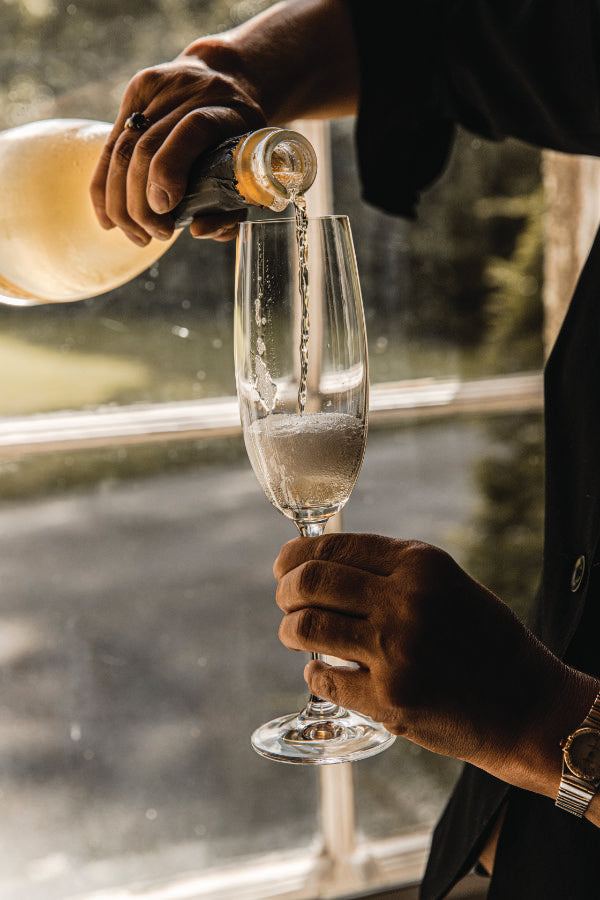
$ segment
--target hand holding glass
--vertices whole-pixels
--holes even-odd
[[[367,437],[368,369],[364,316],[350,227],[347,217],[308,219],[307,269],[300,275],[296,221],[291,218],[241,224],[237,256],[235,334],[236,377],[242,424],[248,456],[263,490],[276,508],[293,520],[302,536],[321,535],[329,518],[341,510],[350,495],[361,466]],[[255,750],[266,757],[294,763],[325,763],[351,761],[378,753],[394,741],[393,736],[369,718],[341,708],[328,701],[312,696],[303,712],[285,716],[258,728],[251,738]]]

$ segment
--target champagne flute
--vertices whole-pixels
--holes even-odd
[[[254,472],[271,503],[294,522],[301,536],[321,535],[329,518],[342,509],[350,495],[362,463],[367,436],[368,366],[363,306],[349,222],[345,215],[308,219],[300,214],[295,218],[242,223],[237,244],[235,338],[236,380],[245,444]],[[311,695],[303,711],[275,719],[254,731],[251,745],[263,756],[285,762],[311,764],[347,762],[376,754],[391,744],[395,737],[369,718]]]

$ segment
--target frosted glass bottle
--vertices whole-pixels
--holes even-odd
[[[195,213],[228,210],[254,205],[280,211],[287,206],[294,191],[301,194],[311,185],[317,171],[313,147],[299,134],[283,129],[266,128],[227,142],[199,159],[195,166],[185,198],[175,212],[177,229],[169,242],[152,241],[143,249],[134,244],[117,228],[105,232],[97,222],[89,194],[89,186],[99,155],[112,127],[107,123],[77,119],[56,119],[30,123],[0,133],[0,302],[24,305],[72,301],[95,296],[122,285],[152,265],[176,239],[182,227],[190,222]]]

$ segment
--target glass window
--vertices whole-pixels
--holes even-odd
[[[536,369],[542,364],[543,202],[539,151],[512,140],[494,145],[459,130],[450,162],[440,181],[422,196],[417,221],[407,221],[381,212],[359,201],[360,188],[353,150],[352,120],[343,120],[332,127],[332,142],[336,176],[334,194],[336,210],[351,215],[369,331],[372,382],[448,376],[469,379]]]
[[[524,618],[535,593],[540,566],[543,526],[543,424],[539,408],[522,414],[488,415],[497,386],[493,376],[508,376],[538,371],[543,364],[543,241],[542,190],[539,152],[516,142],[493,145],[460,131],[447,173],[422,199],[417,222],[408,222],[379,212],[356,200],[361,192],[352,153],[352,121],[333,126],[335,206],[351,213],[367,319],[373,394],[379,382],[400,382],[408,394],[426,396],[427,390],[451,394],[463,382],[482,385],[482,402],[477,416],[449,415],[443,404],[384,424],[372,413],[368,449],[360,479],[343,517],[346,529],[422,539],[446,548],[471,573],[493,589]],[[398,741],[388,753],[355,766],[357,825],[367,837],[382,837],[398,831],[432,826],[459,770],[457,763],[431,754],[405,741]]]
[[[249,747],[253,727],[303,703],[302,659],[280,646],[271,563],[293,530],[262,496],[225,399],[209,425],[209,403],[233,396],[232,330],[234,246],[195,241],[184,234],[158,263],[122,289],[72,304],[23,308],[0,305],[0,556],[3,574],[0,601],[1,759],[0,894],[12,900],[61,900],[138,883],[150,886],[198,878],[198,896],[212,896],[202,878],[213,872],[222,894],[253,877],[258,885],[302,883],[303,896],[337,895],[394,883],[399,867],[327,867],[322,845],[341,856],[365,840],[376,859],[375,842],[417,834],[421,865],[429,835],[459,768],[400,739],[389,752],[354,766],[351,779],[262,761]],[[541,192],[538,154],[518,144],[490,145],[461,133],[447,174],[424,198],[418,222],[407,224],[361,203],[350,119],[331,126],[334,209],[351,217],[367,315],[373,396],[369,443],[363,471],[343,518],[345,529],[427,539],[446,548],[524,615],[534,590],[540,556],[542,443],[539,398],[527,377],[541,367]],[[239,22],[270,3],[161,0],[146,2],[3,0],[2,10],[12,41],[1,59],[0,124],[3,128],[44,117],[75,116],[111,120],[130,74],[144,66],[173,56],[194,37]],[[156,413],[167,434],[142,425],[127,437],[93,432],[89,420],[121,411],[137,423]],[[355,804],[354,832],[333,849],[332,833],[345,830],[330,808],[340,816]],[[197,433],[180,424],[189,410],[199,418]],[[501,549],[502,568],[483,550],[491,542]],[[67,439],[58,435],[66,411],[74,426]],[[42,443],[32,442],[31,427],[39,427]],[[524,391],[534,397],[528,405],[516,401]]]

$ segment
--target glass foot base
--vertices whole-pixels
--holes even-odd
[[[312,719],[303,714],[293,714],[273,720],[258,728],[252,735],[251,744],[258,754],[270,759],[293,764],[329,764],[355,761],[375,755],[390,746],[396,739],[383,726],[356,712],[337,709],[335,714],[325,719]]]

